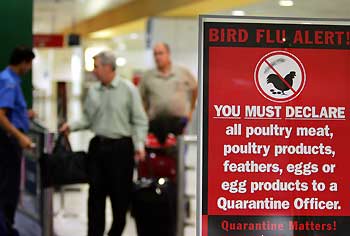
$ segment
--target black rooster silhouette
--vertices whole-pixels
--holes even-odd
[[[278,75],[274,74],[270,74],[267,78],[267,84],[272,83],[277,90],[280,90],[277,92],[273,89],[269,90],[274,94],[280,94],[287,95],[283,92],[290,90],[290,87],[294,86],[293,85],[293,80],[296,75],[296,71],[292,71],[284,77],[285,82],[281,80]],[[287,86],[284,82],[288,83],[290,86]]]

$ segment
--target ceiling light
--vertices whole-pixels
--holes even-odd
[[[135,33],[131,33],[129,37],[131,38],[129,39],[135,40],[139,38],[139,34]]]
[[[122,57],[118,57],[116,60],[116,63],[118,67],[122,67],[126,65],[127,61],[126,58]]]
[[[233,12],[232,10],[232,15],[237,16],[245,16],[245,11],[241,10],[234,10]]]
[[[280,6],[285,7],[289,7],[294,5],[294,4],[293,0],[280,0],[279,3]]]
[[[118,44],[117,50],[120,51],[125,51],[127,47],[125,43],[121,42]]]
[[[90,37],[93,38],[111,38],[113,36],[113,32],[110,30],[99,30],[101,31],[97,31],[90,34]]]

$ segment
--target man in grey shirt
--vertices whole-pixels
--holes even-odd
[[[153,50],[156,66],[157,67],[146,72],[140,84],[140,91],[146,111],[150,120],[153,120],[160,116],[170,116],[184,118],[187,120],[191,120],[193,111],[194,111],[197,97],[197,81],[191,73],[186,69],[182,67],[173,65],[171,61],[171,54],[169,46],[165,43],[159,43],[154,46]]]
[[[88,163],[90,182],[88,206],[88,236],[103,236],[105,228],[105,206],[106,196],[110,197],[113,213],[113,223],[109,232],[109,236],[121,236],[126,222],[125,218],[127,210],[131,197],[133,169],[134,167],[134,156],[136,161],[145,159],[144,143],[148,128],[148,121],[138,91],[131,82],[121,79],[116,72],[116,58],[112,53],[106,52],[102,52],[94,57],[94,73],[101,83],[92,87],[89,91],[84,104],[83,118],[79,121],[64,124],[60,129],[61,132],[74,131],[84,129],[91,129],[96,135],[91,141],[89,147],[89,159]]]

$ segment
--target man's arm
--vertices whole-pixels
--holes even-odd
[[[194,110],[195,110],[197,98],[198,96],[198,92],[197,81],[196,84],[195,88],[192,89],[191,104],[191,108],[189,116],[189,120],[191,120],[193,115]]]
[[[76,120],[72,122],[68,122],[63,124],[60,129],[60,132],[65,132],[69,133],[71,131],[77,131],[82,130],[89,129],[91,125],[91,123],[88,118],[88,115],[87,115],[85,110],[83,110],[82,116],[80,120]]]
[[[90,89],[87,95],[83,104],[83,110],[81,119],[73,121],[74,122],[67,122],[63,123],[59,129],[60,134],[61,133],[65,133],[67,135],[72,131],[77,131],[87,129],[89,129],[91,125],[91,124],[90,118],[89,120],[86,108],[87,109],[91,106],[90,101],[91,91]]]
[[[87,129],[90,127],[90,123],[87,118],[87,116],[84,111],[80,120],[78,120],[71,122],[67,122],[63,123],[59,129],[60,134],[61,133],[65,133],[67,135],[72,131],[77,131]]]
[[[196,79],[192,74],[190,71],[186,70],[189,81],[191,92],[191,103],[190,112],[188,116],[189,121],[191,121],[196,105],[198,94],[198,84]]]
[[[149,105],[147,91],[146,76],[143,76],[141,79],[140,83],[138,89],[139,87],[139,93],[141,97],[143,106],[145,111],[148,111]]]
[[[143,161],[145,158],[145,153],[144,144],[148,130],[148,120],[147,116],[145,112],[139,92],[136,87],[131,87],[132,102],[131,109],[132,116],[131,121],[133,125],[135,144],[135,153],[136,151],[135,159],[138,160]]]
[[[28,149],[33,147],[33,144],[30,138],[17,129],[8,119],[6,115],[7,113],[7,109],[3,108],[0,108],[0,126],[9,134],[17,139],[19,143],[22,148],[26,148]]]

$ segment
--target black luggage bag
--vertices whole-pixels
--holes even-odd
[[[131,212],[136,222],[138,236],[176,236],[176,184],[166,179],[146,179],[144,178],[137,181],[134,186],[134,191],[132,203],[132,210]]]
[[[54,149],[52,154],[45,154],[40,160],[41,174],[41,178],[42,186],[45,188],[53,186],[60,186],[65,185],[87,183],[88,181],[87,164],[88,154],[85,152],[72,152],[68,139],[64,134],[60,134],[56,140]]]

